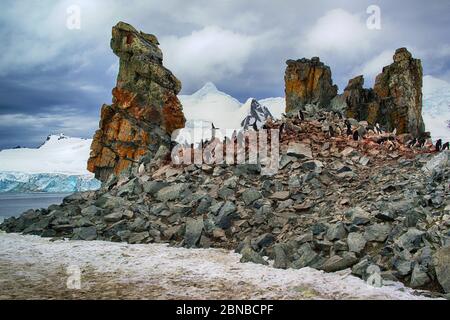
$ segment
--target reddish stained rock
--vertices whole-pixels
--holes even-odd
[[[330,67],[325,65],[317,56],[310,60],[305,58],[298,60],[289,60],[286,62],[288,66],[285,73],[286,95],[286,112],[288,113],[302,108],[308,104],[314,104],[325,108],[329,106],[330,102],[337,94],[338,88],[333,84]]]
[[[153,35],[139,32],[129,24],[119,22],[112,30],[111,48],[120,59],[120,67],[116,86],[112,92],[114,102],[110,105],[103,105],[101,112],[100,129],[95,133],[88,162],[88,170],[95,173],[96,177],[105,182],[112,173],[118,175],[129,168],[143,156],[148,154],[153,155],[162,144],[170,145],[170,135],[174,130],[185,127],[185,120],[181,104],[176,96],[181,89],[181,82],[162,64],[163,56],[157,38]]]

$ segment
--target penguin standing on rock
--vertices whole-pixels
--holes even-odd
[[[330,137],[334,137],[335,135],[335,131],[333,127],[333,126],[330,125],[329,128],[329,133]]]
[[[383,133],[382,129],[381,129],[379,124],[377,123],[375,126],[375,132],[378,136],[379,135]]]
[[[304,113],[303,113],[301,109],[298,111],[298,118],[302,121],[306,120],[305,119]]]
[[[350,123],[350,121],[349,123],[346,119],[345,125],[346,123],[347,131],[347,136],[349,136],[353,134],[352,127]]]
[[[445,142],[447,143],[443,144],[442,149],[442,151],[446,150],[450,150],[450,143],[449,142]]]
[[[411,148],[415,146],[417,142],[417,140],[415,137],[414,139],[408,142],[407,143],[407,147]]]
[[[283,133],[284,133],[286,124],[283,122],[280,127],[279,130],[279,139],[281,140]]]
[[[355,130],[353,133],[353,139],[354,141],[358,141],[360,137],[358,130]]]
[[[437,140],[435,147],[436,151],[438,152],[442,150],[442,139],[438,139],[440,140]]]

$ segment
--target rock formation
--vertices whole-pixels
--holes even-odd
[[[425,128],[422,116],[422,91],[423,73],[420,59],[414,59],[409,51],[405,48],[401,48],[396,50],[394,57],[394,62],[390,65],[383,68],[383,72],[377,76],[375,83],[374,90],[379,101],[379,108],[374,107],[371,111],[370,117],[376,118],[390,130],[397,129],[397,133],[409,133],[417,137],[424,132]]]
[[[399,134],[409,133],[416,137],[421,136],[425,130],[422,114],[422,68],[420,59],[414,59],[409,51],[405,48],[401,48],[395,51],[394,61],[391,65],[384,67],[383,72],[377,76],[374,89],[363,88],[364,82],[363,75],[350,80],[342,95],[336,95],[337,87],[332,85],[331,72],[329,67],[320,62],[319,57],[311,60],[303,59],[296,61],[289,60],[285,78],[286,84],[286,113],[312,103],[320,108],[326,108],[344,113],[347,117],[366,121],[372,125],[378,123],[387,130],[392,131],[396,129]]]
[[[295,61],[290,59],[286,62],[288,66],[285,73],[286,95],[286,112],[288,113],[303,107],[308,104],[314,104],[323,107],[328,107],[331,101],[337,94],[338,89],[336,85],[333,85],[330,67],[325,65],[318,57],[315,57],[310,60],[305,58]]]
[[[373,122],[368,119],[369,110],[372,104],[375,100],[375,92],[371,89],[367,89],[363,88],[364,83],[364,79],[362,75],[350,80],[348,84],[343,93],[343,98],[346,104],[346,116],[350,118],[361,120],[368,120],[369,124]]]
[[[247,101],[247,104],[250,103],[250,112],[246,117],[241,123],[241,127],[247,130],[248,129],[256,126],[257,129],[260,129],[266,122],[269,118],[273,119],[274,118],[270,111],[267,107],[262,105],[255,99],[251,99],[250,101]]]
[[[153,155],[162,144],[170,144],[170,134],[176,129],[184,127],[185,119],[177,95],[181,89],[181,83],[162,63],[163,57],[157,38],[153,35],[139,32],[129,24],[119,22],[112,30],[111,48],[120,59],[120,68],[116,86],[113,90],[113,105],[103,105],[101,112],[100,129],[96,132],[91,148],[91,154],[88,164],[88,170],[94,173],[99,180],[104,181],[113,173],[117,175],[127,169],[141,157],[148,154]]]

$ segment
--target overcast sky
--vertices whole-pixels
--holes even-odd
[[[384,65],[390,64],[395,48],[407,46],[415,56],[422,59],[425,74],[450,81],[450,1],[439,0],[353,1],[325,0],[306,1],[260,0],[204,1],[166,0],[162,1],[112,0],[59,1],[45,0],[3,0],[0,17],[0,149],[18,146],[38,146],[48,134],[62,132],[70,136],[90,137],[97,128],[100,108],[103,103],[110,103],[118,67],[118,60],[109,47],[112,26],[122,20],[145,32],[155,34],[159,39],[164,55],[164,64],[182,81],[184,94],[189,94],[200,88],[205,82],[212,81],[220,89],[244,102],[248,97],[263,98],[284,95],[284,73],[286,60],[317,56],[332,68],[333,78],[341,92],[349,79],[360,74],[365,75],[367,85],[372,85],[374,78]],[[370,16],[366,9],[371,5],[377,5],[381,10],[381,29],[368,29],[366,22]],[[67,21],[71,16],[66,10],[75,4],[80,9],[80,29],[67,29]]]

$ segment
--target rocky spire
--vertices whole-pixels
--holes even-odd
[[[396,50],[394,57],[394,61],[391,65],[384,67],[382,73],[377,76],[375,83],[374,89],[379,101],[379,108],[374,108],[372,117],[375,117],[385,124],[389,130],[397,129],[397,133],[409,133],[417,137],[425,131],[425,127],[422,116],[422,96],[423,74],[421,60],[413,58],[411,53],[405,48],[401,48]]]
[[[331,101],[337,94],[338,89],[336,85],[333,84],[330,67],[325,65],[318,57],[315,57],[310,60],[305,58],[298,60],[289,60],[286,62],[288,66],[285,73],[286,95],[286,112],[291,112],[303,107],[308,104],[314,104],[323,107],[328,107]]]
[[[105,181],[112,173],[119,174],[128,168],[143,155],[153,155],[161,144],[170,144],[170,134],[176,129],[184,127],[185,119],[177,95],[181,89],[181,83],[170,71],[163,66],[163,56],[157,38],[153,35],[140,32],[130,25],[120,21],[112,30],[111,48],[120,59],[120,67],[116,86],[113,90],[113,105],[103,105],[101,112],[100,129],[96,132],[91,148],[91,154],[88,164],[88,170],[94,173],[98,179]]]

